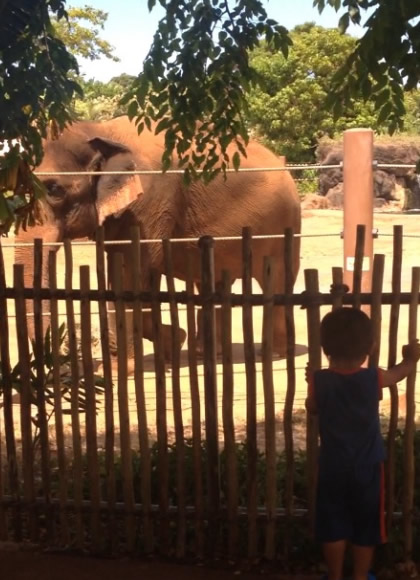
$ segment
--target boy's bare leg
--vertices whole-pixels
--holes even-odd
[[[329,542],[323,543],[323,551],[328,571],[328,580],[341,580],[342,576],[344,557],[347,543],[346,540],[340,540],[335,542]]]
[[[353,565],[354,569],[353,574],[353,580],[367,580],[369,571],[371,566],[374,552],[374,546],[363,546],[353,545]]]

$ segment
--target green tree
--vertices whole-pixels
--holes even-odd
[[[204,179],[210,179],[230,164],[237,168],[249,135],[246,122],[247,91],[258,80],[248,55],[263,39],[275,50],[287,54],[291,41],[286,29],[268,17],[261,0],[158,0],[167,13],[160,21],[142,71],[125,99],[130,117],[135,118],[139,128],[156,123],[156,130],[166,132],[166,149],[163,155],[163,169],[169,168],[173,153],[189,179],[197,176],[197,168],[204,169]],[[77,69],[76,59],[58,38],[50,18],[55,15],[59,21],[65,18],[65,0],[0,0],[0,141],[20,139],[26,149],[21,155],[15,146],[7,156],[0,158],[0,223],[10,223],[4,192],[11,189],[24,200],[34,192],[33,180],[27,169],[42,156],[42,139],[51,123],[61,127],[70,119],[71,103],[79,88],[73,79]],[[378,122],[389,121],[391,131],[401,126],[404,115],[403,90],[416,88],[420,78],[420,24],[420,0],[313,0],[321,11],[328,5],[338,11],[345,7],[338,23],[344,32],[351,21],[359,23],[364,12],[370,10],[364,34],[336,76],[330,92],[335,114],[339,116],[357,95],[373,99],[379,114]],[[229,159],[227,148],[232,142],[238,150]],[[148,9],[153,9],[157,0],[148,0]]]
[[[406,132],[411,135],[420,135],[420,90],[416,89],[405,94],[405,102],[406,114],[404,118],[404,127]]]
[[[28,219],[33,220],[32,210],[35,199],[42,194],[42,187],[32,174],[30,169],[40,162],[42,155],[42,140],[50,128],[54,134],[73,118],[73,106],[76,97],[82,98],[81,80],[76,59],[80,57],[94,60],[104,56],[113,60],[118,60],[113,54],[113,47],[99,36],[107,18],[107,13],[88,6],[81,8],[70,8],[66,13],[64,0],[2,0],[0,4],[0,141],[5,143],[6,154],[0,156],[0,231],[7,231],[17,215],[24,225]]]
[[[27,216],[35,198],[42,191],[29,169],[39,162],[42,156],[42,141],[51,125],[61,128],[70,120],[69,105],[80,88],[72,78],[78,71],[76,60],[57,37],[51,24],[51,14],[59,21],[66,17],[64,0],[1,0],[0,5],[0,142],[5,142],[8,153],[0,158],[0,226],[7,230],[15,218],[15,210],[20,207],[20,215]],[[17,144],[15,140],[20,140],[22,151]],[[12,197],[8,191],[15,192]]]
[[[372,101],[364,105],[362,100],[353,99],[340,118],[335,119],[330,109],[325,104],[334,74],[345,61],[346,57],[354,50],[357,42],[355,38],[341,33],[336,29],[326,29],[310,23],[296,27],[290,34],[293,43],[287,59],[280,52],[275,53],[264,44],[254,50],[251,54],[250,62],[260,76],[260,83],[249,92],[249,113],[250,127],[257,131],[265,143],[277,153],[286,155],[289,159],[300,162],[313,160],[318,139],[323,136],[332,137],[346,129],[358,126],[368,126],[378,130],[378,125]]]
[[[255,73],[249,63],[249,51],[256,47],[262,38],[276,50],[281,50],[286,56],[291,42],[286,29],[269,18],[260,1],[256,0],[160,0],[160,4],[166,9],[166,15],[160,21],[149,53],[144,62],[143,71],[139,76],[132,91],[127,95],[128,113],[131,118],[135,118],[140,130],[146,125],[150,127],[153,121],[157,123],[156,132],[165,131],[166,141],[166,150],[163,155],[163,168],[167,169],[171,164],[171,157],[174,153],[180,166],[185,168],[186,179],[197,177],[197,168],[203,169],[204,179],[211,179],[231,163],[235,168],[239,166],[240,156],[237,151],[230,161],[226,149],[232,141],[243,154],[248,138],[244,115],[246,108],[246,92],[256,79]],[[157,1],[148,0],[148,5],[151,10]]]
[[[127,74],[123,74],[112,78],[109,82],[105,83],[91,79],[87,81],[81,80],[81,85],[83,89],[84,95],[83,99],[77,98],[74,106],[76,119],[80,119],[96,121],[109,119],[126,114],[126,107],[120,103],[123,96],[132,85],[136,77]]]
[[[365,99],[372,98],[379,113],[379,121],[387,121],[391,133],[398,128],[402,129],[405,112],[403,91],[416,88],[420,80],[420,59],[419,55],[420,39],[420,0],[313,0],[321,13],[327,4],[339,11],[342,6],[346,8],[339,20],[339,26],[342,31],[346,31],[351,22],[361,24],[363,12],[369,10],[370,14],[364,27],[365,33],[336,75],[331,86],[330,101],[337,116],[341,114],[342,109],[347,106],[355,95],[362,95]]]
[[[114,49],[106,40],[102,39],[100,35],[104,28],[108,15],[106,12],[87,5],[82,8],[69,7],[67,11],[67,19],[53,17],[52,21],[55,31],[56,36],[62,41],[70,52],[77,58],[81,57],[90,60],[96,60],[105,57],[116,62],[120,61],[113,53]]]

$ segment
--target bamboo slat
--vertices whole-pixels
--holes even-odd
[[[156,386],[156,417],[157,433],[158,455],[158,481],[159,509],[159,550],[162,555],[168,555],[169,549],[169,522],[168,518],[169,502],[168,492],[169,484],[169,468],[167,426],[166,379],[165,372],[165,358],[162,332],[161,311],[158,296],[160,285],[160,275],[155,269],[151,269],[151,291],[152,299],[151,303],[152,313],[153,335],[155,368]]]
[[[123,288],[123,253],[114,253],[112,272],[112,287],[116,295],[115,305],[116,319],[117,359],[118,363],[117,384],[119,418],[123,495],[126,514],[126,527],[127,547],[129,552],[133,552],[135,545],[136,529],[134,515],[134,496],[130,425],[128,391],[128,370],[127,365],[128,357],[126,316],[125,305],[121,295]]]
[[[185,557],[186,512],[185,456],[184,433],[180,376],[180,364],[181,346],[180,331],[178,311],[175,295],[175,286],[172,259],[171,242],[165,238],[163,245],[165,272],[169,296],[169,301],[171,325],[172,363],[172,391],[174,415],[176,450],[176,477],[178,509],[177,526],[176,557],[181,558]]]
[[[242,261],[243,265],[242,280],[242,291],[244,299],[242,314],[246,379],[246,392],[247,402],[246,423],[247,427],[246,431],[247,437],[246,443],[247,451],[247,501],[248,523],[248,558],[253,562],[257,555],[257,481],[256,477],[257,467],[257,417],[256,410],[257,406],[256,387],[256,365],[252,308],[250,297],[252,293],[252,234],[250,228],[243,228],[242,237]]]
[[[403,497],[403,522],[404,544],[404,559],[407,564],[413,560],[413,516],[414,500],[415,478],[415,451],[414,447],[415,427],[415,393],[416,369],[407,377],[406,392],[406,416],[404,436]],[[417,338],[418,311],[420,284],[420,268],[416,267],[412,269],[411,299],[409,307],[409,315],[408,338],[409,342]]]
[[[223,376],[223,400],[222,404],[224,439],[224,449],[226,461],[226,487],[228,527],[228,556],[230,561],[234,561],[238,556],[238,506],[239,502],[238,491],[238,471],[236,452],[234,417],[233,409],[234,401],[234,378],[232,344],[232,320],[231,287],[232,283],[229,271],[222,271],[222,299],[221,322],[222,358]]]
[[[72,247],[69,239],[64,240],[65,264],[65,288],[67,296],[65,301],[66,309],[67,335],[71,369],[72,386],[71,393],[71,423],[73,455],[73,489],[75,508],[75,522],[76,526],[75,541],[75,545],[77,549],[82,549],[84,542],[84,533],[82,515],[81,509],[83,496],[82,492],[83,486],[82,453],[82,447],[80,426],[79,403],[79,389],[80,379],[76,330],[74,308],[74,304],[70,294],[72,290],[73,280],[73,264]]]
[[[381,341],[382,306],[381,302],[383,286],[384,269],[385,261],[385,255],[381,254],[376,254],[374,257],[372,273],[372,290],[371,317],[373,330],[374,346],[369,358],[369,367],[377,367],[379,363],[379,360]]]
[[[6,282],[4,258],[2,246],[0,241],[0,356],[2,377],[3,397],[4,428],[6,441],[7,463],[9,494],[13,497],[14,503],[12,510],[12,514],[13,534],[16,541],[21,541],[22,537],[21,519],[19,509],[20,494],[19,485],[13,415],[12,389],[10,356],[9,345],[9,325],[7,301],[5,297]]]
[[[187,298],[187,332],[188,356],[189,376],[191,403],[192,427],[192,444],[194,479],[194,499],[195,515],[196,549],[197,558],[201,561],[204,557],[204,509],[202,455],[202,450],[201,441],[202,437],[201,430],[201,411],[197,362],[197,347],[195,313],[195,309],[193,300],[194,296],[194,284],[191,255],[189,253],[187,264],[186,290]]]
[[[403,230],[402,226],[396,225],[393,229],[393,252],[392,275],[392,289],[393,299],[391,304],[390,313],[388,348],[388,369],[396,364],[397,360],[397,347],[401,292],[401,281],[403,250]],[[398,416],[399,398],[397,385],[390,385],[390,414],[387,438],[386,484],[386,528],[389,536],[392,527],[395,502],[395,468],[396,446],[396,438],[398,426]]]
[[[18,354],[21,367],[20,420],[21,431],[22,451],[23,495],[25,503],[28,507],[29,529],[30,539],[35,542],[38,540],[38,527],[35,501],[36,497],[34,475],[34,455],[32,431],[32,410],[33,398],[31,380],[30,359],[26,304],[23,294],[24,282],[24,266],[15,263],[13,284],[16,292],[15,302],[16,332],[18,347]]]
[[[320,321],[320,308],[316,300],[319,293],[318,271],[314,269],[308,269],[304,271],[306,292],[314,297],[313,303],[307,307],[308,354],[309,365],[313,372],[321,367]],[[307,471],[308,493],[308,513],[309,523],[312,528],[314,522],[317,464],[318,450],[318,422],[316,417],[308,413],[307,418],[306,450],[307,454]]]
[[[273,312],[274,276],[274,258],[265,256],[263,267],[263,293],[264,299],[262,333],[262,366],[264,397],[264,406],[266,473],[266,511],[265,558],[273,561],[276,551],[275,541],[276,519],[277,483],[276,462],[276,446],[275,403],[273,377]]]
[[[59,328],[58,303],[56,298],[52,297],[50,303],[51,348],[53,364],[53,387],[54,409],[55,429],[57,448],[59,487],[60,531],[61,543],[68,546],[69,540],[69,533],[67,516],[66,511],[66,504],[68,497],[67,483],[68,479],[65,446],[63,420],[61,380],[60,343]],[[56,251],[51,251],[48,258],[49,287],[53,293],[57,288]]]
[[[285,495],[284,499],[286,515],[285,542],[285,555],[286,561],[288,561],[292,544],[291,534],[294,498],[294,452],[293,429],[293,409],[296,387],[295,356],[295,332],[294,309],[289,300],[293,294],[294,283],[293,270],[293,251],[294,245],[292,229],[285,229],[284,254],[285,284],[284,292],[289,301],[285,307],[286,339],[287,387],[285,401],[283,420],[283,424],[285,445],[286,469],[285,480]]]
[[[214,258],[213,239],[209,236],[200,237],[199,245],[201,252],[201,291],[203,299],[203,361],[205,405],[206,444],[207,448],[208,500],[207,506],[209,527],[207,536],[209,552],[214,554],[218,544],[218,532],[220,512],[220,476],[219,453],[218,416],[216,357],[216,335],[215,312],[213,298],[215,287]]]
[[[134,377],[140,452],[141,478],[141,500],[143,508],[144,549],[146,554],[150,554],[153,550],[153,528],[151,512],[152,507],[151,490],[151,464],[145,391],[144,387],[143,338],[142,303],[136,299],[133,303],[133,331],[134,353]],[[131,253],[133,276],[133,291],[138,295],[142,289],[141,278],[142,274],[140,244],[140,228],[132,228],[131,233]]]
[[[100,515],[99,511],[101,498],[100,493],[100,478],[98,454],[97,428],[96,415],[96,403],[93,362],[91,347],[92,332],[91,323],[91,302],[85,297],[90,287],[90,270],[89,266],[80,266],[80,286],[82,298],[80,306],[81,348],[83,371],[83,382],[85,390],[87,468],[91,507],[91,538],[93,549],[96,553],[100,548],[101,542]]]
[[[332,267],[332,282],[331,291],[333,298],[332,310],[342,307],[343,301],[343,296],[345,293],[345,289],[343,279],[343,269],[340,267]]]
[[[106,484],[106,496],[108,504],[108,524],[107,528],[109,551],[111,553],[115,552],[117,545],[117,526],[115,510],[116,500],[116,487],[114,457],[115,434],[114,413],[114,400],[112,376],[112,370],[107,305],[106,300],[103,298],[98,300],[98,307],[100,330],[100,336],[103,370],[104,388],[105,410],[105,462]],[[107,289],[104,243],[104,231],[102,226],[96,231],[96,268],[98,291],[102,293]]]
[[[34,321],[34,348],[35,370],[35,386],[39,435],[39,441],[41,453],[41,472],[43,493],[45,498],[46,520],[46,528],[48,536],[52,538],[52,515],[50,502],[51,498],[50,463],[50,455],[47,412],[46,406],[45,393],[44,344],[44,335],[42,311],[42,301],[40,297],[40,290],[42,286],[43,252],[43,248],[42,239],[34,239],[34,275],[33,279],[34,297],[33,305]]]
[[[353,277],[353,303],[354,307],[359,308],[361,307],[361,296],[363,267],[364,251],[366,229],[365,225],[358,225],[356,233],[356,240],[355,255]]]
[[[3,542],[8,540],[8,527],[6,510],[4,504],[4,489],[3,466],[3,432],[1,426],[1,419],[0,421],[0,541]],[[1,310],[0,313],[1,316]]]

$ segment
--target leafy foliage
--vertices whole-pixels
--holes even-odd
[[[276,50],[281,50],[287,55],[290,42],[286,29],[268,18],[261,0],[160,0],[160,4],[166,9],[166,15],[160,21],[150,50],[145,60],[143,72],[139,75],[134,88],[127,96],[124,102],[128,104],[128,115],[135,119],[140,131],[154,122],[156,132],[165,131],[166,149],[162,158],[164,170],[171,166],[173,153],[177,158],[178,164],[185,169],[185,176],[188,181],[198,176],[197,170],[202,168],[204,180],[209,180],[228,167],[230,161],[227,149],[230,143],[234,143],[237,149],[244,154],[248,138],[244,116],[246,105],[245,93],[257,78],[250,64],[248,51],[256,47],[262,37]],[[149,9],[154,7],[156,0],[148,0]],[[234,166],[239,166],[239,155],[235,155]]]
[[[69,7],[67,11],[67,19],[61,19],[53,18],[52,23],[55,29],[55,33],[61,40],[74,57],[81,57],[90,60],[98,60],[103,56],[118,63],[119,59],[113,53],[114,49],[108,42],[100,37],[100,33],[104,28],[108,15],[106,12],[87,5],[82,8]]]
[[[25,227],[34,223],[37,216],[34,212],[34,203],[43,193],[42,185],[31,172],[32,168],[39,163],[42,157],[42,139],[49,134],[56,135],[73,117],[73,104],[76,96],[83,98],[76,56],[94,60],[104,56],[113,60],[118,60],[113,54],[113,47],[99,36],[107,18],[107,13],[88,6],[81,8],[71,8],[65,13],[65,0],[6,0],[0,4],[0,142],[6,142],[6,154],[0,157],[0,231],[8,231],[15,219]]]
[[[84,94],[84,99],[76,99],[74,106],[74,115],[78,119],[97,121],[109,119],[126,114],[126,107],[120,104],[123,96],[131,87],[136,77],[127,74],[123,74],[113,78],[109,82],[105,83],[96,80],[80,81]]]
[[[42,155],[42,138],[46,136],[49,129],[62,128],[70,119],[69,106],[75,94],[80,93],[80,88],[71,76],[78,72],[77,62],[57,36],[51,23],[50,14],[55,15],[59,22],[66,17],[64,0],[3,0],[0,4],[0,142],[5,142],[10,150],[0,158],[0,198],[8,191],[13,191],[18,200],[20,217],[28,216],[34,201],[41,193],[40,183],[31,173],[31,167],[40,162]],[[14,219],[13,208],[4,200],[0,205],[0,226],[7,230]]]
[[[420,79],[420,61],[419,57],[420,39],[420,0],[327,0],[314,0],[314,4],[321,12],[327,3],[337,11],[343,6],[347,8],[339,19],[339,25],[342,31],[346,31],[350,23],[360,24],[362,19],[362,11],[370,10],[370,14],[365,25],[366,31],[363,37],[359,40],[355,49],[337,73],[332,84],[330,102],[336,114],[340,115],[343,107],[347,106],[355,95],[361,95],[366,99],[372,97],[379,112],[379,122],[388,121],[390,133],[403,126],[403,120],[405,112],[403,90],[411,90],[417,87]]]
[[[250,126],[255,129],[266,144],[279,154],[283,154],[292,161],[313,161],[315,148],[320,137],[325,136],[332,137],[346,129],[359,126],[368,126],[376,129],[380,128],[372,101],[365,104],[360,100],[352,99],[339,118],[334,118],[331,108],[326,105],[326,100],[329,93],[333,76],[356,46],[356,38],[341,34],[337,29],[326,29],[310,23],[296,27],[291,33],[292,45],[287,59],[279,52],[275,53],[268,47],[263,44],[251,53],[250,62],[257,72],[260,79],[259,86],[252,88],[249,97],[249,114]]]
[[[59,338],[60,354],[58,360],[54,359],[51,341],[51,332],[49,326],[46,332],[43,345],[44,375],[44,383],[43,387],[46,404],[49,408],[48,420],[53,416],[55,411],[54,392],[54,380],[53,373],[55,365],[58,364],[60,372],[60,391],[62,402],[70,404],[71,400],[71,392],[74,387],[74,382],[71,370],[71,360],[70,353],[65,351],[65,343],[67,335],[65,324],[62,324],[59,329]],[[36,369],[37,365],[34,354],[35,348],[34,341],[32,341],[32,350],[30,356],[30,365],[31,405],[35,409],[35,413],[32,417],[32,421],[36,429],[39,430],[39,415],[37,393],[37,382]],[[19,394],[22,394],[23,383],[21,363],[19,361],[12,370],[11,374],[12,390]],[[86,408],[86,391],[84,377],[80,375],[78,387],[78,409],[80,413],[85,412]],[[99,375],[94,375],[95,394],[100,397],[104,392],[104,379]],[[3,392],[3,384],[0,368],[0,396]],[[70,414],[70,408],[64,408],[63,413]],[[37,433],[36,431],[34,441],[37,442]]]

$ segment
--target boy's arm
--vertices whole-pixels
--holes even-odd
[[[420,345],[416,339],[403,347],[402,352],[403,360],[398,364],[387,370],[382,370],[382,382],[385,387],[399,382],[408,376],[415,369],[417,362],[420,358]]]
[[[307,384],[308,382],[307,397],[305,403],[306,410],[311,414],[317,414],[317,408],[315,398],[314,389],[313,376],[313,372],[308,364],[305,370],[305,377]]]

